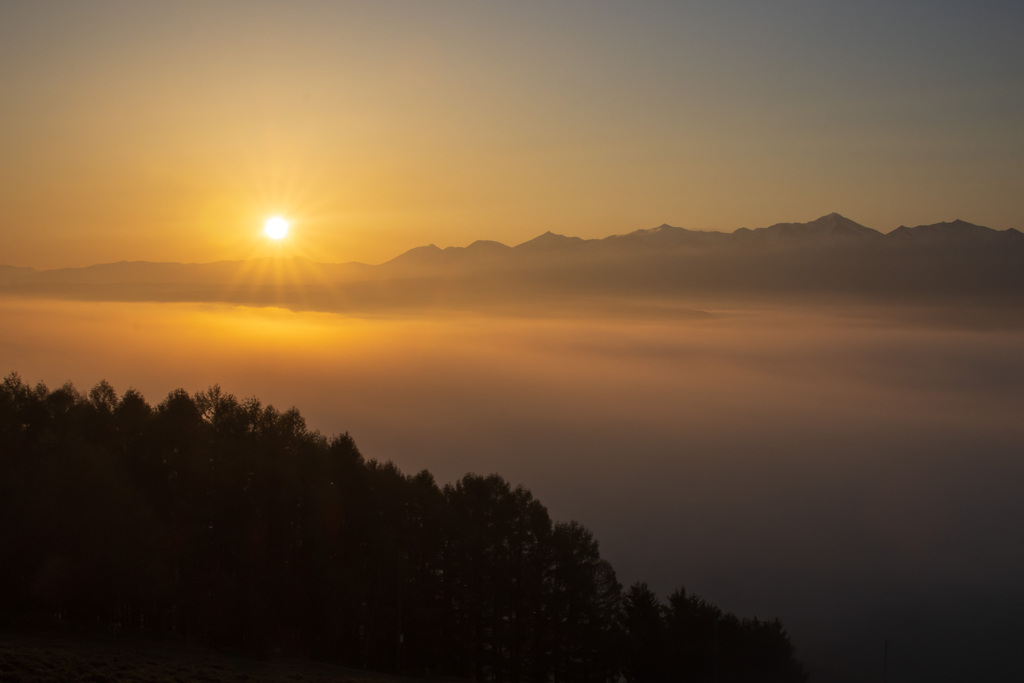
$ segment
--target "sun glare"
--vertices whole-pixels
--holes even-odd
[[[267,219],[264,225],[264,232],[270,239],[279,240],[283,238],[288,234],[289,224],[287,220],[279,216],[274,216]]]

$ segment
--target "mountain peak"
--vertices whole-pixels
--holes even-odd
[[[886,235],[892,241],[925,245],[942,245],[946,246],[1003,244],[1010,241],[1017,243],[1019,232],[1010,230],[1000,231],[967,222],[959,219],[953,221],[913,227],[901,226]]]
[[[487,249],[504,250],[512,248],[503,243],[493,240],[488,240],[480,239],[475,241],[466,247],[468,249]]]
[[[836,212],[832,212],[807,223],[806,225],[814,225],[829,229],[847,232],[852,232],[862,234],[866,231],[876,232],[871,229],[856,222]]]
[[[554,233],[550,230],[537,237],[514,247],[515,249],[536,250],[549,250],[576,247],[582,245],[585,241],[578,237],[569,237],[559,234]]]
[[[881,237],[881,233],[860,224],[836,212],[832,212],[806,223],[777,223],[765,228],[750,230],[741,228],[733,233],[754,242],[775,245],[804,244],[811,243],[819,245],[838,243],[856,242]]]
[[[477,240],[465,247],[450,247],[444,251],[453,252],[461,252],[476,257],[486,257],[499,256],[511,251],[512,248],[500,242],[492,240]]]
[[[383,265],[393,264],[398,265],[430,265],[438,263],[443,259],[445,252],[434,244],[431,243],[424,246],[415,247],[384,263]]]

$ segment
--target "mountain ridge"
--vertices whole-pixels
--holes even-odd
[[[243,304],[354,311],[448,309],[529,310],[558,301],[562,311],[581,302],[641,300],[682,301],[696,297],[839,296],[936,301],[951,297],[975,301],[1024,299],[1024,234],[1014,229],[1000,231],[959,220],[879,232],[834,212],[805,223],[778,223],[762,228],[741,228],[731,233],[691,230],[666,224],[602,238],[586,239],[547,232],[512,247],[493,240],[477,240],[464,247],[430,244],[413,248],[379,265],[316,262],[301,257],[201,263],[127,261],[76,268],[44,270],[10,266],[0,267],[0,293],[74,299],[130,301],[224,301]]]
[[[804,223],[793,222],[779,223],[760,228],[738,228],[732,232],[693,230],[664,223],[654,228],[640,229],[628,233],[588,239],[557,234],[549,230],[538,236],[512,247],[496,241],[506,254],[527,253],[532,254],[575,251],[597,248],[621,247],[669,249],[691,247],[716,247],[740,245],[774,248],[838,246],[874,243],[880,244],[907,240],[903,235],[910,230],[916,237],[912,241],[923,242],[920,236],[936,234],[949,242],[959,240],[977,243],[982,233],[994,244],[1015,241],[1024,234],[1012,228],[1000,231],[959,220],[910,228],[903,226],[886,234],[856,222],[838,213],[834,212]],[[468,252],[469,247],[448,247],[445,251],[462,254]],[[416,254],[421,247],[415,247],[388,262]]]
[[[433,264],[445,264],[465,255],[502,255],[529,253],[534,254],[600,246],[605,247],[626,245],[651,247],[716,246],[742,242],[762,246],[795,246],[822,245],[833,239],[860,241],[915,243],[966,241],[973,243],[1011,244],[1024,243],[1024,233],[1014,228],[999,230],[971,223],[961,219],[912,227],[902,225],[885,234],[834,212],[804,223],[788,222],[757,228],[740,227],[732,231],[697,230],[664,224],[651,228],[641,228],[628,233],[610,235],[602,238],[584,238],[559,234],[549,230],[517,245],[507,245],[496,240],[478,239],[465,246],[439,247],[433,243],[411,248],[381,263],[315,261],[299,256],[281,258],[227,259],[205,262],[154,261],[144,259],[104,262],[82,266],[46,268],[0,264],[0,275],[81,272],[86,270],[154,266],[172,266],[184,268],[218,266],[236,266],[255,263],[298,263],[315,266],[372,268],[428,260]]]

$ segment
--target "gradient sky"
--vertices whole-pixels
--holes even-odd
[[[380,262],[420,244],[463,245],[481,237],[516,244],[546,231],[596,238],[666,223],[696,229],[728,230],[811,219],[834,210],[879,230],[959,218],[996,228],[1024,228],[1024,41],[1024,2],[603,2],[217,2],[6,2],[0,3],[0,263],[49,268],[122,260],[208,261],[267,253],[260,231],[265,216],[280,212],[295,221],[289,251],[325,261]]]

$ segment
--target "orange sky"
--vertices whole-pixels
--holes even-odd
[[[515,3],[433,2],[177,3],[4,3],[0,8],[0,145],[0,263],[51,268],[120,260],[209,261],[268,253],[260,230],[265,216],[279,212],[293,219],[293,241],[282,249],[320,260],[380,262],[425,242],[459,246],[481,238],[516,244],[549,230],[585,237],[600,237],[668,223],[690,228],[723,230],[809,220],[834,210],[879,230],[959,218],[997,228],[1024,227],[1018,193],[1024,179],[1024,51],[1016,31],[1024,18],[1022,6],[900,3],[801,6],[791,3]]]

